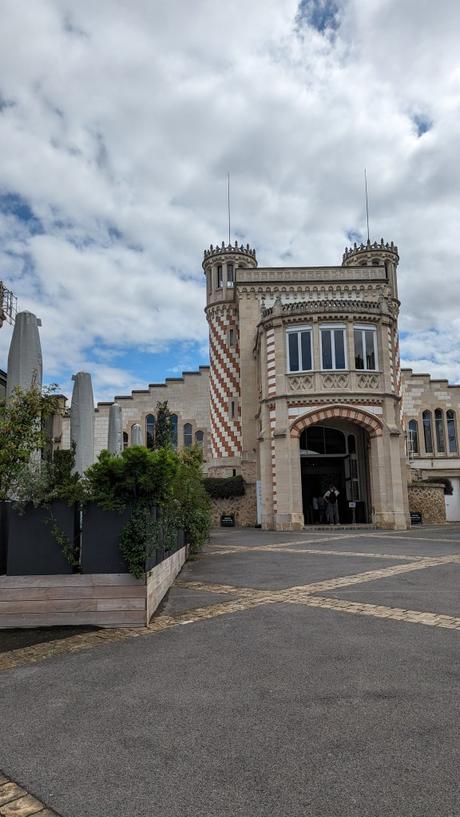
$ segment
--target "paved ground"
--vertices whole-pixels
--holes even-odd
[[[460,525],[442,528],[420,528],[404,533],[335,531],[289,534],[229,530],[217,531],[205,553],[185,567],[151,627],[141,631],[93,631],[20,647],[0,654],[0,767],[6,776],[37,798],[44,817],[43,803],[65,817],[268,817],[459,817],[460,585]],[[33,811],[3,811],[0,783],[0,814],[31,815]]]

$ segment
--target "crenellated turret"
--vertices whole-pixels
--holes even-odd
[[[347,267],[382,266],[386,267],[388,280],[390,284],[395,298],[398,298],[397,289],[397,269],[399,261],[398,247],[393,243],[384,242],[383,237],[379,243],[368,240],[366,244],[362,243],[359,245],[355,242],[353,246],[345,249],[342,260],[342,266]]]
[[[235,286],[238,277],[237,268],[257,268],[256,251],[235,241],[234,245],[224,243],[220,246],[211,246],[204,252],[203,267],[207,282],[207,301],[206,312],[209,326],[210,348],[211,451],[212,455],[209,472],[227,476],[241,472],[241,402],[240,369],[239,314]]]
[[[236,279],[236,271],[238,267],[257,268],[256,252],[247,245],[239,244],[236,240],[234,245],[223,243],[219,246],[210,245],[209,249],[204,251],[203,268],[207,281],[207,305],[218,303],[235,301],[234,286]]]

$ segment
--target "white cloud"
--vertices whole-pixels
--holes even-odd
[[[206,342],[201,254],[203,247],[225,237],[225,175],[231,169],[234,232],[255,246],[261,264],[339,264],[348,231],[364,229],[362,168],[369,168],[372,237],[393,240],[400,246],[401,328],[410,336],[402,344],[403,362],[460,380],[458,299],[460,166],[458,162],[460,67],[458,59],[459,4],[446,0],[443,11],[425,0],[355,0],[302,2],[302,16],[296,0],[234,0],[233,4],[218,0],[170,0],[166,3],[71,0],[4,0],[0,38],[0,192],[16,194],[26,201],[38,221],[31,236],[22,220],[10,214],[0,218],[0,274],[19,296],[21,309],[33,309],[42,319],[46,371],[55,380],[87,365],[94,373],[98,396],[137,385],[137,372],[115,367],[117,352],[132,349],[164,350],[173,340]],[[306,21],[329,20],[328,11],[336,12],[333,29],[316,30]],[[0,363],[5,361],[9,331],[0,332]],[[423,120],[430,128],[419,138],[416,125]]]

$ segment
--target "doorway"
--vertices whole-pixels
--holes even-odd
[[[341,427],[325,425],[313,425],[304,430],[300,437],[300,450],[303,512],[305,524],[314,524],[325,520],[321,510],[321,499],[333,484],[339,492],[338,507],[340,523],[349,524],[353,522],[365,524],[368,520],[368,471],[364,431],[350,423],[340,422]],[[319,504],[319,513],[315,508]],[[315,497],[320,502],[314,502]]]

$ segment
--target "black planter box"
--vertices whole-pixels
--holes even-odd
[[[76,512],[74,507],[70,507],[61,502],[53,502],[49,507],[35,508],[31,505],[26,507],[22,514],[9,503],[3,503],[9,507],[3,509],[1,516],[1,538],[6,544],[6,575],[48,575],[71,574],[73,569],[63,554],[60,543],[56,539],[53,533],[53,527],[56,523],[60,531],[73,546],[76,540]]]
[[[0,502],[0,575],[5,574],[6,572],[7,552],[7,548],[8,512],[9,503],[5,502]]]
[[[130,517],[130,510],[119,512],[112,510],[106,510],[95,504],[91,503],[84,507],[83,514],[82,534],[81,567],[82,573],[125,573],[129,572],[127,564],[123,558],[119,548],[120,536]]]

